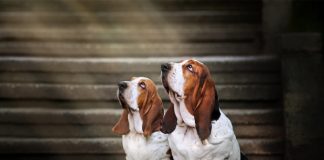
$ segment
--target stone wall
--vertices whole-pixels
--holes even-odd
[[[324,151],[324,129],[323,125],[324,119],[323,115],[324,111],[324,58],[322,53],[322,42],[320,33],[290,33],[282,35],[282,45],[283,51],[281,56],[282,64],[282,77],[284,112],[286,131],[286,160],[292,160],[317,159],[322,156],[322,152]]]

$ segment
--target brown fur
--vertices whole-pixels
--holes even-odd
[[[153,132],[158,131],[160,130],[164,112],[163,109],[163,104],[161,99],[158,93],[155,85],[153,81],[151,80],[145,80],[147,79],[140,81],[145,83],[146,87],[147,88],[143,89],[139,87],[138,89],[139,95],[137,100],[139,108],[140,115],[143,121],[143,125],[142,127],[144,134],[144,136],[150,136]],[[112,131],[118,134],[126,134],[129,132],[128,113],[128,106],[123,106],[124,110],[122,115],[121,115],[120,119],[113,128]],[[127,131],[126,133],[126,129],[127,127]]]
[[[139,88],[140,95],[138,98],[138,104],[140,108],[140,114],[143,121],[143,126],[142,126],[144,134],[144,136],[150,136],[153,132],[158,131],[160,130],[164,112],[163,109],[163,104],[161,99],[159,95],[158,94],[156,87],[153,81],[149,80],[143,80],[146,85],[146,89],[143,89]]]
[[[112,129],[113,132],[118,134],[121,135],[127,134],[130,130],[129,131],[128,115],[128,111],[127,109],[123,109],[123,111],[119,120]]]
[[[183,73],[185,80],[184,91],[185,95],[185,102],[187,109],[195,118],[196,128],[199,136],[202,141],[208,138],[211,132],[211,123],[213,115],[215,108],[217,102],[217,94],[215,88],[215,84],[212,78],[208,68],[204,65],[198,62],[190,60],[185,64],[183,66]],[[164,118],[163,123],[163,131],[166,133],[171,133],[175,129],[176,123],[176,117],[174,113],[173,107],[169,108]],[[188,64],[192,64],[193,72],[186,69]]]
[[[171,103],[169,108],[166,113],[163,119],[162,125],[161,132],[168,134],[172,133],[175,129],[177,124],[177,117],[175,115],[174,109],[174,105]]]

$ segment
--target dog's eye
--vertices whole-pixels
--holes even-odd
[[[191,64],[189,64],[185,67],[191,72],[193,72],[193,68]]]
[[[146,84],[144,82],[140,82],[139,85],[142,89],[145,89],[146,88]]]

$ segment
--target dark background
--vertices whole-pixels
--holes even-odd
[[[177,61],[193,57],[205,63],[209,68],[215,80],[222,110],[231,120],[242,150],[251,160],[285,160],[320,159],[324,150],[323,127],[324,88],[323,17],[324,2],[320,0],[0,0],[0,159],[49,159],[58,160],[125,159],[121,143],[121,137],[112,133],[111,129],[121,113],[121,109],[116,98],[116,84],[122,80],[127,80],[134,76],[146,76],[154,80],[167,110],[169,101],[161,85],[160,74],[160,64],[171,61]]]

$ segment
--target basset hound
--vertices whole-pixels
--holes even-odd
[[[168,139],[173,158],[177,160],[238,160],[247,158],[243,154],[241,155],[239,145],[233,130],[231,122],[219,108],[218,96],[216,91],[215,84],[206,65],[194,59],[190,59],[175,63],[167,63],[161,65],[162,77],[162,83],[168,94],[171,102],[171,104],[164,117],[161,131],[165,133],[170,134]]]
[[[112,129],[112,131],[122,136],[122,142],[124,151],[125,151],[127,160],[170,160],[170,154],[168,142],[168,135],[161,132],[160,129],[164,114],[162,101],[158,93],[155,85],[153,81],[144,77],[135,77],[130,81],[123,81],[118,84],[118,88],[117,95],[123,110],[122,114],[119,120]]]

